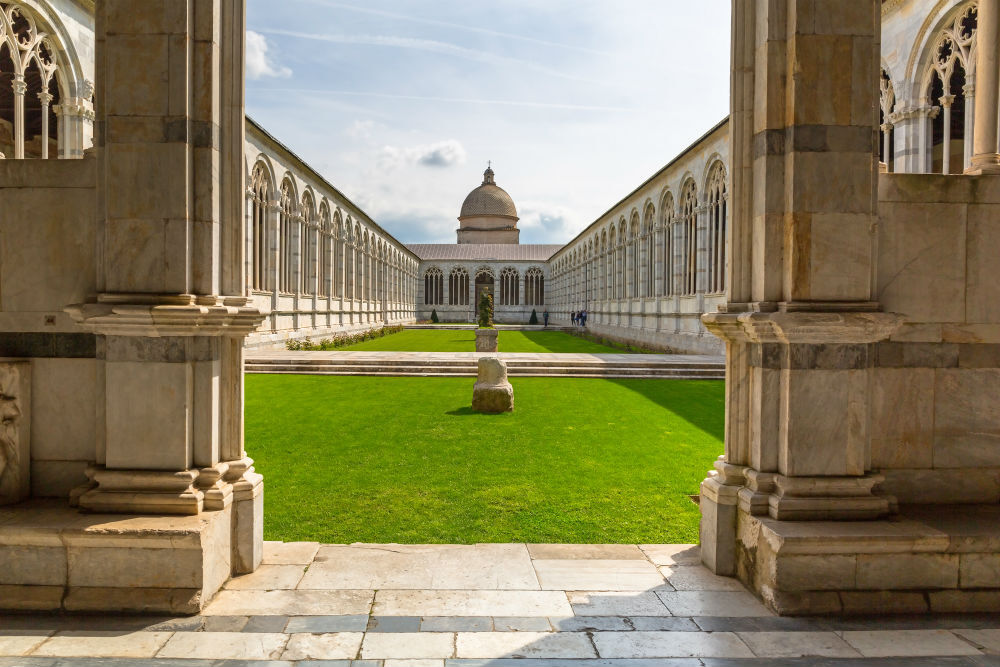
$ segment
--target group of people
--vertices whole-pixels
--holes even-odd
[[[571,320],[575,326],[585,327],[588,314],[586,310],[577,311],[571,312]]]

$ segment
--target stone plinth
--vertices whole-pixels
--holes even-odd
[[[507,371],[505,363],[495,357],[484,357],[479,360],[478,367],[478,379],[474,386],[472,409],[478,412],[491,413],[509,412],[513,410],[513,389],[507,378]]]
[[[29,450],[30,436],[30,362],[23,360],[0,360],[0,505],[16,503],[25,499],[30,494],[30,454]]]
[[[498,352],[498,330],[485,328],[476,328],[476,352]]]
[[[233,504],[220,511],[205,511],[195,516],[154,516],[82,514],[66,506],[64,502],[34,500],[0,511],[0,604],[0,610],[136,612],[175,613],[198,613],[230,576]]]

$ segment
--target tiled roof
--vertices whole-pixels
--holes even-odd
[[[407,244],[406,247],[424,261],[470,260],[479,261],[546,261],[558,250],[564,246],[560,244]]]

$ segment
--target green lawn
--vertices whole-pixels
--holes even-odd
[[[475,333],[473,329],[463,330],[447,330],[411,329],[375,339],[340,348],[344,350],[389,351],[416,351],[439,352],[465,351],[470,352],[475,350]],[[591,342],[563,332],[553,331],[512,331],[500,330],[498,343],[500,352],[555,352],[578,353],[621,353],[617,349]]]
[[[723,382],[707,381],[514,378],[515,413],[485,416],[470,411],[472,379],[250,375],[246,377],[246,449],[265,478],[265,539],[332,542],[471,543],[479,542],[684,543],[697,541],[698,510],[689,498],[723,449]]]

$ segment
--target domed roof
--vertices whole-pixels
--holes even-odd
[[[516,208],[512,199],[507,192],[495,184],[493,170],[489,167],[484,173],[484,179],[483,184],[472,191],[466,198],[462,206],[459,218],[489,216],[500,216],[518,219]]]

